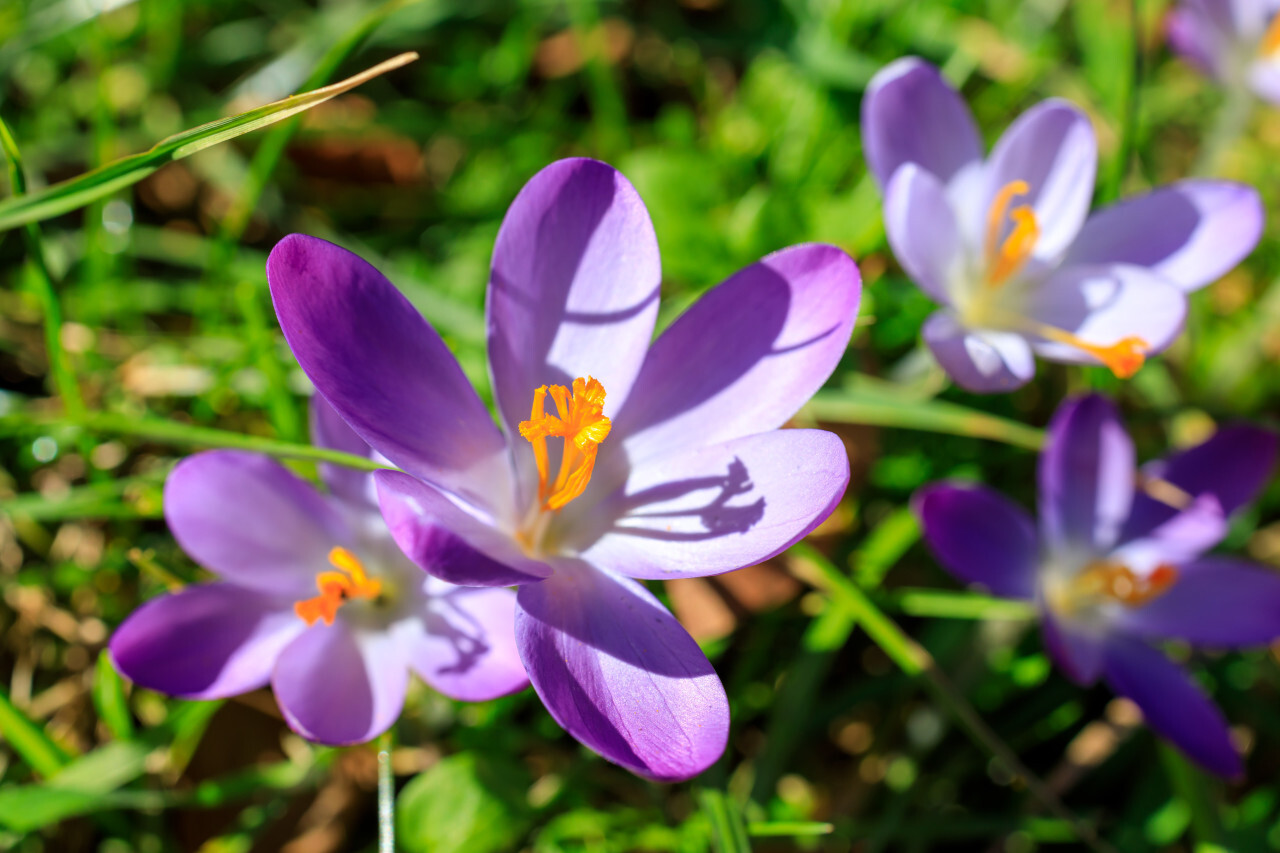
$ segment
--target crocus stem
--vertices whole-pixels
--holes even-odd
[[[179,446],[242,449],[282,458],[304,459],[372,471],[387,467],[366,458],[330,449],[149,417],[137,417],[105,412],[88,412],[79,418],[48,418],[26,415],[0,418],[0,436],[36,429],[78,428],[92,432],[129,436],[157,443]]]
[[[1198,176],[1214,176],[1221,167],[1223,158],[1245,131],[1254,106],[1254,97],[1247,87],[1237,84],[1227,88],[1227,99],[1223,105],[1214,124],[1204,142],[1200,153],[1191,173]]]
[[[394,782],[391,761],[392,737],[390,731],[379,736],[377,757],[378,771],[378,805],[379,853],[394,853],[395,847],[394,803]]]
[[[924,678],[924,683],[939,702],[947,707],[974,741],[998,760],[1039,800],[1056,816],[1070,823],[1081,840],[1097,853],[1117,853],[1114,847],[1098,836],[1094,829],[1075,815],[1045,783],[1024,765],[1010,747],[991,730],[957,689],[936,666],[931,655],[874,605],[863,591],[820,553],[804,542],[790,549],[801,565],[812,570],[805,573],[807,580],[852,612],[868,635],[905,674]]]

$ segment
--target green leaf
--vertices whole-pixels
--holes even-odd
[[[751,849],[747,826],[740,809],[735,801],[719,790],[705,788],[698,791],[698,798],[703,812],[710,823],[713,846],[717,853],[750,853]]]
[[[529,814],[522,771],[515,765],[471,752],[445,758],[407,784],[399,796],[397,804],[397,835],[402,848],[409,853],[495,853],[515,848],[528,823]]]
[[[69,763],[48,779],[44,787],[83,793],[98,794],[110,792],[136,779],[145,772],[146,757],[156,748],[154,744],[141,741],[112,741]]]
[[[125,690],[124,681],[114,667],[108,653],[104,650],[99,654],[96,666],[92,695],[97,714],[114,737],[123,740],[129,740],[134,737],[135,729]]]
[[[68,753],[51,740],[41,727],[12,704],[5,692],[0,691],[0,734],[33,770],[45,776],[51,776],[59,771],[69,760]]]
[[[308,92],[294,95],[235,116],[217,120],[166,138],[147,151],[120,159],[84,174],[34,192],[0,201],[0,231],[57,216],[82,207],[119,189],[134,184],[171,162],[298,114],[381,75],[418,59],[417,53],[410,52],[401,54],[343,81]]]

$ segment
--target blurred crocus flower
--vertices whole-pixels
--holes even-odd
[[[912,57],[892,63],[875,76],[864,98],[862,124],[867,162],[884,192],[884,218],[888,239],[901,265],[926,294],[944,306],[926,321],[922,335],[939,362],[959,385],[976,392],[1008,391],[1023,384],[1035,373],[1034,353],[1055,361],[1105,365],[1123,378],[1133,374],[1149,355],[1167,348],[1181,330],[1186,310],[1186,292],[1202,287],[1232,268],[1255,246],[1264,216],[1257,193],[1250,187],[1220,181],[1186,180],[1122,202],[1089,216],[1097,162],[1096,140],[1088,118],[1068,102],[1047,99],[1015,120],[984,161],[982,141],[967,106],[933,66]]]
[[[1244,88],[1273,103],[1280,103],[1280,3],[1276,0],[1182,0],[1167,17],[1167,30],[1171,46],[1185,59],[1226,86]]]
[[[1073,681],[1085,686],[1101,678],[1140,707],[1149,725],[1207,768],[1224,776],[1239,776],[1242,767],[1222,715],[1193,679],[1151,643],[1177,639],[1195,646],[1224,649],[1266,644],[1280,635],[1280,573],[1242,561],[1206,553],[1225,537],[1229,514],[1255,497],[1270,475],[1276,455],[1276,437],[1263,429],[1241,426],[1223,428],[1202,444],[1136,470],[1134,446],[1110,401],[1097,395],[1067,401],[1055,415],[1039,465],[1039,531],[1026,511],[983,486],[943,482],[924,487],[913,499],[927,542],[943,566],[961,580],[982,585],[997,595],[1034,601],[1039,608],[1044,639],[1051,656]]]
[[[399,543],[424,569],[454,583],[518,587],[517,642],[530,679],[551,714],[569,733],[607,758],[652,780],[691,778],[720,757],[729,725],[726,694],[707,658],[686,631],[640,581],[713,575],[764,561],[803,537],[833,511],[849,480],[846,451],[835,435],[814,429],[779,429],[824,382],[846,349],[859,303],[860,279],[853,260],[835,247],[804,244],[774,253],[712,289],[652,343],[661,279],[656,236],[643,202],[621,173],[596,160],[557,161],[534,176],[511,205],[495,244],[487,305],[489,363],[500,429],[439,336],[384,276],[357,256],[319,239],[294,234],[278,243],[266,268],[281,327],[303,370],[354,430],[402,471],[376,473],[381,509]]]
[[[219,577],[217,582],[191,586],[146,602],[112,636],[109,649],[117,668],[137,684],[172,695],[196,699],[225,698],[270,684],[288,725],[304,737],[330,745],[364,742],[385,731],[401,713],[410,671],[444,694],[463,700],[486,700],[524,688],[528,682],[514,644],[515,595],[509,590],[457,587],[425,574],[398,549],[377,509],[372,473],[322,465],[327,496],[267,456],[229,450],[199,453],[179,463],[166,481],[164,507],[169,528],[185,552]],[[311,410],[316,444],[369,457],[370,450],[319,397]]]

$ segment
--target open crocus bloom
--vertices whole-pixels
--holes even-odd
[[[488,293],[489,358],[499,429],[440,338],[388,280],[357,256],[321,240],[293,234],[276,245],[266,267],[279,320],[293,352],[318,389],[359,435],[402,470],[377,472],[381,508],[398,542],[424,569],[454,583],[518,587],[517,642],[531,681],[553,717],[572,735],[607,758],[651,779],[676,780],[696,775],[722,754],[728,731],[727,697],[710,664],[691,637],[638,580],[714,575],[760,562],[801,539],[832,511],[848,483],[848,462],[840,440],[823,430],[778,429],[828,377],[847,346],[861,294],[857,266],[838,248],[811,244],[782,250],[739,272],[705,295],[652,344],[661,275],[655,234],[640,197],[620,173],[600,162],[577,159],[556,162],[533,177],[513,202],[496,241]]]
[[[1273,103],[1280,103],[1280,0],[1182,0],[1167,18],[1167,30],[1172,47],[1188,61],[1225,85],[1246,87],[1262,98]]]
[[[1025,383],[1034,373],[1034,353],[1055,361],[1106,365],[1121,377],[1133,374],[1148,355],[1164,350],[1182,329],[1187,292],[1203,286],[1229,270],[1255,246],[1264,220],[1260,200],[1253,188],[1220,181],[1188,180],[1119,203],[1088,218],[1096,169],[1096,141],[1088,118],[1068,102],[1048,99],[1017,118],[984,162],[982,143],[967,106],[932,65],[911,57],[893,62],[875,76],[864,98],[862,121],[867,161],[884,192],[884,219],[888,238],[900,263],[920,288],[944,307],[929,318],[922,335],[941,365],[961,386],[976,392],[1008,391]]]
[[[927,541],[943,566],[962,580],[981,584],[997,595],[1037,601],[1049,654],[1073,680],[1085,686],[1101,678],[1140,707],[1149,725],[1207,768],[1224,776],[1238,776],[1242,766],[1222,715],[1191,678],[1150,643],[1170,639],[1221,649],[1266,644],[1280,635],[1280,575],[1264,567],[1205,553],[1227,534],[1227,516],[1255,496],[1271,474],[1277,441],[1268,431],[1242,426],[1223,428],[1203,444],[1135,470],[1134,447],[1111,403],[1099,395],[1065,402],[1054,417],[1039,468],[1040,532],[1025,512],[999,494],[978,485],[939,483],[923,488],[914,499]]]
[[[181,461],[166,481],[164,506],[168,525],[184,551],[219,577],[215,583],[192,586],[147,602],[127,619],[110,639],[110,653],[118,669],[137,684],[172,695],[197,699],[225,698],[271,684],[287,723],[310,740],[336,745],[366,741],[385,731],[401,712],[410,670],[445,695],[464,700],[481,701],[522,689],[528,683],[514,643],[515,595],[508,590],[458,587],[424,574],[397,548],[377,508],[372,473],[324,465],[321,473],[331,493],[326,496],[267,456],[237,451],[209,451]],[[366,456],[370,450],[319,397],[311,409],[316,444]]]

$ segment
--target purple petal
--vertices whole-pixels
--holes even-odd
[[[1198,9],[1193,8],[1193,4],[1185,4],[1167,13],[1165,23],[1168,40],[1173,50],[1204,73],[1219,77],[1223,73],[1226,45],[1221,35],[1212,28]]]
[[[351,545],[351,532],[336,508],[307,483],[268,457],[241,451],[221,450],[199,453],[178,463],[165,483],[164,502],[166,521],[179,544],[196,562],[232,583],[265,593],[302,598],[315,595],[315,574],[329,569],[328,554],[333,547]]]
[[[402,472],[386,470],[375,472],[380,508],[397,546],[425,572],[450,583],[471,586],[510,586],[541,580],[552,572],[548,566],[526,556],[512,538],[489,523],[465,511],[438,490]]]
[[[278,703],[290,727],[309,740],[332,745],[358,744],[372,739],[391,727],[402,710],[408,679],[407,661],[401,645],[390,633],[354,629],[340,617],[331,626],[318,623],[305,631],[282,651],[272,674],[272,684]]]
[[[280,325],[298,362],[327,400],[364,441],[409,473],[457,492],[490,507],[509,497],[504,438],[439,335],[381,273],[356,255],[321,239],[295,234],[280,240],[267,260],[267,274]]]
[[[1095,394],[1069,400],[1059,407],[1049,426],[1047,441],[1039,461],[1039,507],[1044,537],[1051,547],[1073,549],[1085,548],[1087,553],[1103,554],[1114,544],[1132,505],[1134,486],[1134,448],[1114,406],[1107,398]]]
[[[1047,262],[1054,260],[1070,245],[1085,220],[1092,200],[1097,162],[1096,138],[1088,118],[1079,109],[1064,101],[1052,99],[1037,105],[1021,115],[1009,128],[996,145],[988,162],[985,210],[989,209],[1000,190],[1016,180],[1029,184],[1030,193],[1013,201],[1015,205],[1028,204],[1033,208],[1040,230],[1032,256]]]
[[[244,693],[267,685],[275,660],[285,646],[306,627],[294,614],[286,602],[229,584],[195,585],[148,601],[130,615],[111,637],[109,651],[118,671],[140,686],[189,699],[220,699]]]
[[[1071,266],[1057,271],[1033,294],[1025,311],[1034,322],[1070,334],[1087,345],[1107,347],[1132,337],[1140,338],[1147,346],[1145,352],[1151,355],[1165,350],[1182,331],[1187,309],[1187,300],[1183,291],[1153,272],[1136,266],[1122,265]],[[1034,343],[1035,352],[1048,359],[1069,363],[1100,364],[1100,359],[1077,346],[1040,337]]]
[[[1114,690],[1135,702],[1141,709],[1148,725],[1156,732],[1171,741],[1191,758],[1218,775],[1230,778],[1240,777],[1242,770],[1241,758],[1232,743],[1227,723],[1221,712],[1194,680],[1160,651],[1134,639],[1116,636],[1108,639],[1105,663],[1105,677]]]
[[[601,449],[602,469],[625,448],[626,459],[633,465],[659,454],[664,456],[774,429],[786,422],[826,381],[844,353],[856,318],[861,289],[857,267],[843,251],[830,246],[811,244],[781,250],[742,270],[704,295],[654,343],[630,398],[615,420],[611,437]]]
[[[655,459],[633,468],[624,488],[572,525],[583,538],[573,544],[588,562],[634,578],[664,579],[713,575],[760,563],[794,544],[825,519],[841,499],[849,479],[848,455],[838,437],[822,430],[795,430],[773,431]]]
[[[979,485],[941,482],[929,485],[917,491],[913,499],[913,508],[922,525],[926,542],[944,567],[962,581],[982,585],[994,595],[1028,600],[1035,596],[1038,546],[1034,524],[1028,513],[993,490]]]
[[[466,701],[484,701],[523,689],[529,682],[521,661],[515,638],[516,595],[508,589],[465,588],[435,582],[423,621],[414,620],[405,650],[411,668],[434,689],[453,698]]]
[[[576,739],[615,763],[654,781],[680,781],[697,775],[718,759],[726,746],[729,723],[728,700],[717,675],[696,643],[664,607],[641,584],[582,565],[558,566],[554,578],[518,589],[517,640],[530,680],[553,718]]]
[[[960,96],[943,78],[935,67],[917,58],[906,57],[889,64],[873,77],[863,99],[862,124],[865,153],[868,165],[882,188],[886,188],[898,167],[914,162],[946,184],[967,167],[979,163],[982,157],[982,143],[970,111]]]
[[[1194,179],[1182,181],[1112,205],[1089,218],[1068,253],[1066,264],[1103,264],[1120,263],[1146,267],[1186,291],[1196,290],[1223,276],[1253,250],[1261,236],[1265,216],[1257,190],[1245,185],[1222,181]]]
[[[930,316],[923,327],[922,336],[940,365],[957,384],[974,393],[998,393],[1011,391],[1022,386],[1035,374],[1035,362],[1031,347],[1023,337],[1015,333],[964,328],[951,311],[943,309]]]
[[[1106,638],[1095,630],[1089,630],[1058,617],[1046,608],[1041,608],[1041,624],[1042,636],[1049,655],[1069,679],[1080,686],[1088,686],[1094,683],[1102,673]]]
[[[906,164],[896,172],[885,191],[883,215],[886,232],[896,258],[915,283],[934,300],[945,305],[950,304],[949,288],[952,280],[963,273],[964,257],[964,244],[959,225],[943,186],[935,176],[914,164]]]
[[[1175,514],[1140,537],[1126,540],[1122,534],[1122,544],[1111,554],[1111,560],[1143,574],[1153,571],[1160,565],[1179,565],[1204,553],[1223,539],[1228,531],[1227,519],[1217,499],[1211,493],[1198,496],[1186,509]]]
[[[312,442],[317,447],[337,450],[354,455],[369,458],[375,455],[372,450],[350,427],[323,397],[317,394],[311,398],[310,415]],[[321,478],[332,493],[348,501],[370,507],[376,507],[376,492],[371,472],[334,464],[321,463],[319,467]]]
[[[1280,104],[1280,69],[1274,60],[1264,60],[1254,64],[1248,71],[1248,84],[1259,97],[1272,104]]]
[[[1213,495],[1224,514],[1229,515],[1255,498],[1271,477],[1276,460],[1277,442],[1275,433],[1256,427],[1237,425],[1222,428],[1202,444],[1146,465],[1142,468],[1142,477],[1154,481],[1162,481],[1191,496]],[[1142,538],[1177,514],[1180,510],[1153,498],[1144,491],[1139,491],[1134,500],[1133,509],[1125,526],[1121,541]]]
[[[1265,567],[1223,557],[1205,557],[1177,566],[1178,578],[1166,592],[1140,607],[1123,609],[1116,624],[1125,630],[1156,639],[1181,639],[1193,644],[1218,648],[1234,648],[1264,645],[1280,637],[1280,573]]]
[[[648,349],[657,315],[661,274],[656,234],[641,198],[623,175],[603,162],[579,158],[558,161],[543,169],[526,184],[508,210],[495,245],[488,294],[489,355],[495,396],[518,456],[527,483],[533,476],[532,455],[518,433],[518,423],[529,418],[535,389],[545,384],[571,385],[574,378],[593,376],[606,388],[606,412],[611,415],[625,402]]]

